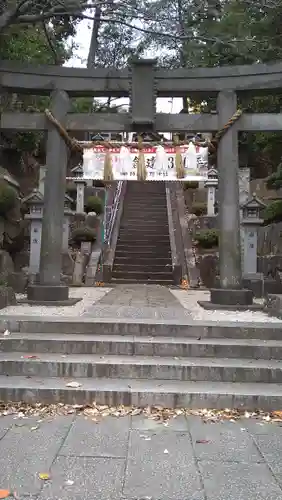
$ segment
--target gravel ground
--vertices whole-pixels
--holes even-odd
[[[206,310],[199,306],[197,302],[198,300],[205,301],[210,301],[210,293],[207,291],[200,291],[170,290],[176,299],[177,298],[183,307],[191,312],[192,318],[194,320],[204,321],[208,320],[213,321],[255,322],[282,323],[282,321],[277,318],[268,316],[267,314],[259,311],[240,311],[218,310],[212,311]]]
[[[69,294],[70,298],[81,298],[83,299],[72,306],[61,306],[57,307],[47,306],[32,306],[27,304],[23,304],[15,306],[9,306],[0,310],[0,315],[18,315],[20,316],[25,315],[29,316],[33,315],[38,316],[79,316],[86,312],[92,305],[98,301],[112,289],[110,288],[76,288],[70,290]],[[17,295],[17,299],[21,299],[25,297],[24,295]]]

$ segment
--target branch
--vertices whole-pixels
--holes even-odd
[[[51,52],[52,52],[54,59],[54,63],[59,66],[60,62],[58,58],[56,50],[49,35],[47,28],[45,23],[43,21],[42,26],[43,24],[43,29],[46,39],[46,40]]]

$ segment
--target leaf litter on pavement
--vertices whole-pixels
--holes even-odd
[[[37,403],[33,405],[22,402],[14,403],[10,403],[0,402],[0,416],[14,415],[14,419],[32,417],[37,417],[41,418],[59,415],[67,415],[72,414],[83,415],[97,424],[105,417],[110,416],[114,417],[133,416],[139,415],[163,424],[165,426],[169,425],[169,421],[179,416],[198,416],[205,422],[209,423],[225,421],[234,422],[243,418],[247,419],[252,418],[262,421],[264,423],[282,423],[282,410],[273,411],[269,413],[261,411],[248,412],[240,409],[225,409],[221,410],[213,409],[204,409],[194,410],[182,408],[172,409],[156,405],[143,408],[132,406],[119,405],[115,406],[98,404],[94,401],[92,404],[82,405],[77,404],[71,405],[60,403],[46,405],[42,403]],[[33,426],[32,431],[37,430],[37,426]],[[41,422],[38,419],[37,423]]]

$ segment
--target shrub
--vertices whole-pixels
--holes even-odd
[[[96,232],[94,229],[87,227],[81,227],[74,230],[72,235],[72,239],[75,243],[88,242],[94,242],[96,239]]]
[[[269,224],[273,222],[277,222],[282,221],[282,200],[275,200],[266,207],[264,211],[264,223]]]
[[[98,215],[102,214],[104,209],[103,203],[101,199],[99,197],[95,196],[92,196],[88,197],[85,203],[85,209],[87,213],[90,212],[94,212]]]
[[[195,235],[195,240],[200,248],[204,248],[208,249],[210,248],[217,247],[219,238],[218,235],[218,231],[214,229],[205,229],[198,231]]]
[[[206,203],[196,202],[195,201],[192,205],[191,212],[197,216],[199,216],[206,215],[207,211],[207,207]]]
[[[183,188],[184,190],[191,189],[198,189],[199,185],[200,184],[196,181],[185,181],[187,182],[183,182]]]
[[[7,184],[6,182],[0,182],[0,215],[4,217],[6,213],[15,208],[17,200],[17,194],[15,189]]]

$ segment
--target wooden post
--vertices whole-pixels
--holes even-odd
[[[67,146],[56,129],[49,123],[48,132],[46,158],[46,174],[44,194],[44,206],[42,228],[40,263],[39,284],[28,287],[28,299],[39,302],[52,301],[64,301],[68,299],[68,287],[61,285],[62,241],[64,218],[65,186],[66,180],[67,158]],[[69,108],[69,96],[65,91],[59,90],[54,90],[51,95],[52,100],[51,109],[54,116],[58,119],[60,123],[64,124]]]
[[[239,169],[238,146],[238,129],[236,123],[228,130],[219,143],[217,155],[219,182],[219,257],[220,279],[220,289],[211,289],[211,303],[225,305],[237,305],[246,306],[252,303],[252,291],[242,289],[241,251],[240,246],[240,220],[239,197]],[[229,120],[235,112],[237,108],[237,98],[235,92],[227,90],[219,92],[217,103],[219,123],[219,128],[223,127]]]

